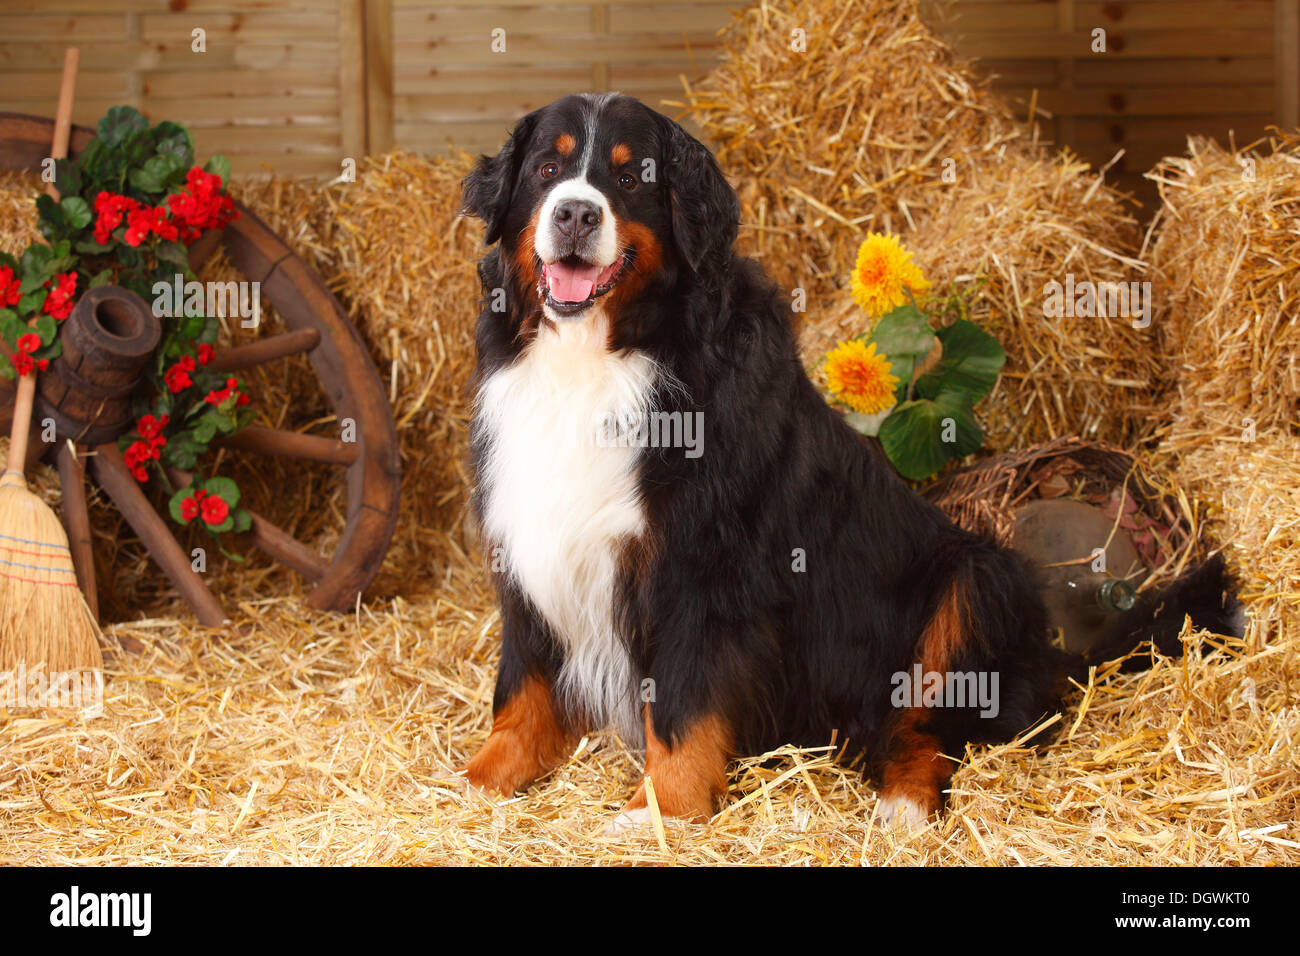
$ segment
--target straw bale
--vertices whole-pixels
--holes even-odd
[[[682,104],[707,135],[743,201],[743,243],[786,288],[808,291],[805,357],[813,364],[836,339],[865,330],[866,321],[849,300],[848,277],[859,243],[868,230],[899,233],[940,293],[958,292],[967,299],[972,317],[999,339],[1009,354],[1002,380],[981,411],[990,447],[1001,449],[1070,434],[1128,444],[1147,427],[1144,405],[1159,368],[1145,335],[1124,319],[1047,318],[1043,308],[1045,283],[1066,278],[1097,283],[1139,280],[1145,267],[1135,254],[1138,236],[1130,204],[1076,157],[1047,148],[918,17],[916,0],[798,0],[785,4],[761,2],[740,10],[723,38],[727,56],[718,68],[688,91]],[[791,49],[795,29],[806,30],[806,53]]]
[[[1190,137],[1186,156],[1165,158],[1148,176],[1157,182],[1163,204],[1155,223],[1150,257],[1155,273],[1158,306],[1155,323],[1166,360],[1165,390],[1174,415],[1165,437],[1175,446],[1223,437],[1242,438],[1276,427],[1300,434],[1300,204],[1300,134],[1280,134],[1254,149],[1233,150],[1201,137]]]

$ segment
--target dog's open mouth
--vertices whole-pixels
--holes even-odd
[[[538,284],[539,295],[552,310],[563,315],[574,315],[588,308],[595,300],[615,287],[634,255],[630,249],[623,252],[613,263],[603,268],[571,255],[550,263],[543,263]]]

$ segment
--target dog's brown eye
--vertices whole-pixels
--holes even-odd
[[[549,162],[542,165],[539,170],[539,174],[544,178],[548,179],[553,178],[559,174],[559,165],[553,162]]]
[[[635,189],[637,185],[637,181],[636,177],[628,173],[623,173],[618,178],[618,185],[622,188],[630,191]]]

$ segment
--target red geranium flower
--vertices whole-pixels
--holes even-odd
[[[136,480],[142,483],[148,480],[148,473],[144,466],[147,461],[159,458],[159,456],[155,449],[145,442],[138,440],[130,445],[123,454],[124,461]]]
[[[202,366],[209,364],[215,355],[215,351],[212,345],[205,343],[200,343],[197,348],[197,362]]]
[[[0,265],[0,307],[11,307],[17,305],[21,297],[21,280],[15,276],[11,267],[7,265]]]
[[[167,219],[167,210],[163,207],[143,207],[129,212],[127,216],[128,227],[123,239],[131,246],[139,246],[151,233],[165,240],[175,240],[179,237],[177,227]]]
[[[164,372],[164,379],[171,393],[179,393],[193,384],[192,379],[188,373],[195,370],[195,361],[193,356],[183,356],[172,366]]]
[[[162,429],[169,423],[170,417],[165,414],[160,417],[156,417],[151,414],[146,414],[139,419],[136,430],[143,438],[151,440],[161,435]]]
[[[180,510],[183,522],[187,524],[194,520],[200,514],[200,505],[199,500],[196,496],[192,495],[180,501]]]
[[[229,506],[222,498],[212,495],[204,498],[200,504],[203,521],[209,525],[217,525],[225,521],[229,513]]]
[[[123,215],[139,209],[140,205],[137,201],[126,196],[101,191],[95,199],[94,208],[97,217],[94,232],[96,242],[102,245],[110,243],[112,231],[121,223]]]
[[[21,377],[32,373],[35,364],[31,356],[25,353],[20,353],[16,352],[10,354],[10,360]]]
[[[179,225],[181,241],[188,244],[194,241],[204,230],[223,227],[238,215],[231,198],[220,193],[222,181],[220,176],[204,172],[200,167],[194,166],[187,174],[185,188],[167,197],[167,206],[173,221]]]
[[[41,341],[39,336],[35,333],[30,332],[22,335],[17,339],[17,347],[20,352],[29,354],[34,352],[41,347]]]
[[[77,276],[75,271],[57,275],[45,284],[47,288],[54,283],[45,300],[43,311],[60,321],[66,318],[72,311],[76,294]]]
[[[220,390],[214,390],[209,392],[205,399],[209,403],[215,406],[224,402],[233,394],[239,396],[236,404],[240,406],[248,404],[248,397],[238,391],[238,378],[231,377],[226,380],[226,387]]]

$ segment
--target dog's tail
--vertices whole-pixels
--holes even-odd
[[[1220,553],[1215,555],[1182,575],[1162,590],[1141,596],[1133,608],[1117,617],[1101,640],[1076,660],[1076,675],[1085,675],[1089,666],[1123,657],[1136,650],[1153,647],[1164,656],[1181,657],[1184,649],[1180,639],[1185,617],[1191,617],[1192,626],[1226,636],[1240,637],[1244,631],[1244,616],[1235,592],[1235,585]],[[1150,658],[1139,653],[1126,661],[1120,670],[1133,671],[1149,666]]]

